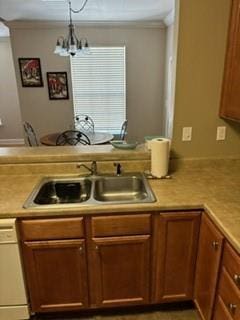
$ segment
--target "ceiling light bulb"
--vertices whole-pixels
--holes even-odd
[[[61,52],[58,54],[61,56],[69,56],[69,53],[66,48],[62,48]]]
[[[69,48],[69,52],[72,53],[76,53],[77,51],[77,47],[74,43],[74,45],[70,45]]]

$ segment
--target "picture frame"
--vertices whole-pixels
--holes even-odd
[[[68,85],[67,72],[47,72],[47,79],[48,87],[49,99],[52,100],[64,100],[69,99]]]
[[[18,58],[19,65],[21,78],[22,86],[25,87],[43,87],[43,82],[41,68],[40,58]]]

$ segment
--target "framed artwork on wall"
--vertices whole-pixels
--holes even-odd
[[[42,73],[41,70],[40,59],[38,58],[19,58],[18,60],[19,64],[21,79],[23,88],[24,87],[43,87]]]
[[[56,100],[69,99],[68,86],[67,76],[67,72],[47,72],[47,81],[48,85],[49,99],[52,100]]]

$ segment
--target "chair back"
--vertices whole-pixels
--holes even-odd
[[[75,118],[75,125],[78,131],[79,130],[87,133],[88,132],[94,133],[94,122],[92,118],[88,115],[84,114],[77,114]]]
[[[128,120],[125,120],[122,125],[120,133],[120,140],[124,140],[126,136],[127,132],[127,130]]]
[[[75,130],[69,130],[62,133],[57,137],[56,144],[57,146],[72,145],[76,145],[80,144],[85,145],[90,145],[90,141],[87,135],[82,132]]]
[[[24,122],[23,125],[24,131],[26,138],[27,141],[29,146],[39,146],[39,144],[34,130],[30,123],[26,122]]]

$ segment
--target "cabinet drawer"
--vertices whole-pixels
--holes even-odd
[[[221,273],[219,287],[218,293],[222,299],[228,311],[231,315],[234,320],[240,320],[240,293],[239,291],[233,282],[230,276],[224,267],[223,266]]]
[[[44,240],[65,239],[84,238],[84,233],[83,218],[57,218],[55,219],[45,219],[29,220],[25,220],[21,221],[21,232],[23,240]]]
[[[233,281],[239,289],[240,291],[240,256],[234,251],[230,245],[226,243],[224,250],[223,259],[223,265],[229,274]]]
[[[232,320],[232,318],[223,302],[222,298],[219,296],[217,296],[215,310],[213,320]]]
[[[151,214],[140,214],[138,215],[118,215],[114,216],[94,217],[92,219],[92,236],[95,237],[113,236],[126,235],[150,234],[151,230]]]

